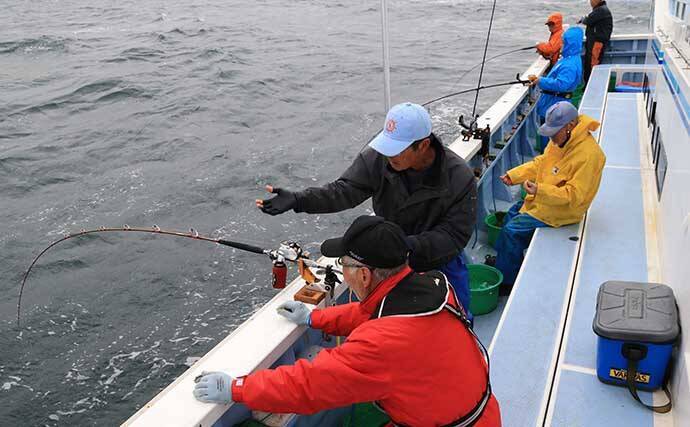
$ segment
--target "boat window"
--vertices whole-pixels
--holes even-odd
[[[656,112],[657,102],[653,100],[650,96],[650,100],[648,114],[648,127],[652,125],[656,126],[657,125],[656,120]]]
[[[656,123],[656,119],[655,115],[656,111],[656,105],[652,91],[651,91],[649,75],[645,72],[643,80],[643,87],[642,85],[647,121],[648,129],[651,125]]]
[[[656,158],[657,150],[656,152],[657,146],[657,137],[658,127],[655,125],[653,128],[651,142],[652,163],[656,163]]]
[[[671,14],[675,17],[681,20],[685,20],[687,4],[689,0],[670,0],[669,5],[669,9]]]
[[[656,136],[657,140],[656,147],[657,148],[656,155],[656,166],[655,170],[656,180],[658,195],[660,201],[663,190],[668,163],[663,142],[661,135],[661,131],[657,129]]]

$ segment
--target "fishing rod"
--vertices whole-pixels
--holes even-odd
[[[482,86],[451,93],[431,100],[424,103],[422,106],[427,106],[433,103],[455,96],[468,93],[474,92],[478,92],[485,89],[518,84],[526,85],[531,82],[528,80],[524,80],[520,79],[520,75],[521,74],[517,73],[515,79],[511,81],[500,83]]]
[[[424,108],[436,102],[452,97],[468,93],[477,92],[482,90],[487,89],[518,84],[526,85],[530,84],[530,80],[524,80],[520,79],[520,74],[517,72],[515,80],[478,87],[455,92],[441,96],[442,97],[435,98],[422,104],[421,104]],[[373,134],[359,150],[361,152],[383,129],[379,129],[376,133]]]
[[[485,45],[481,67],[477,87],[478,88],[481,86],[484,68],[486,61],[486,56],[492,28],[494,17],[496,4],[496,0],[493,0],[493,3],[490,20]],[[475,98],[473,107],[472,112],[472,117],[475,116],[479,93],[479,88],[475,94]]]
[[[268,256],[271,260],[273,265],[272,274],[272,286],[277,289],[284,288],[286,284],[287,267],[286,262],[297,263],[300,268],[300,273],[305,280],[308,276],[314,282],[313,276],[307,267],[325,269],[327,274],[331,272],[341,274],[343,273],[329,265],[322,265],[309,259],[309,253],[303,250],[297,242],[291,241],[283,241],[277,249],[267,249],[241,242],[220,238],[214,238],[201,235],[194,229],[186,232],[171,230],[164,230],[156,225],[150,228],[131,227],[125,224],[121,227],[101,227],[89,230],[83,229],[76,233],[68,234],[53,242],[40,252],[34,259],[25,273],[20,287],[17,308],[17,323],[19,327],[23,292],[30,273],[37,262],[46,252],[60,243],[72,239],[83,236],[100,233],[121,232],[132,232],[158,234],[191,239],[227,246],[247,252]]]

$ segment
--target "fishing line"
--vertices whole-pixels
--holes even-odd
[[[463,79],[467,75],[486,62],[489,62],[495,59],[517,52],[535,49],[535,46],[529,46],[527,47],[519,48],[501,53],[491,57],[484,62],[480,62],[476,64],[459,76],[454,86],[457,86]]]

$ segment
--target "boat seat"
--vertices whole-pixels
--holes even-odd
[[[640,133],[638,129],[640,94],[610,93],[607,98],[600,143],[607,156],[607,162],[598,194],[589,211],[585,222],[582,248],[579,255],[577,271],[573,285],[573,300],[565,327],[564,342],[556,369],[547,416],[547,425],[574,425],[585,424],[595,426],[623,425],[630,426],[654,426],[655,419],[670,418],[670,414],[656,415],[633,400],[626,388],[607,385],[600,382],[596,375],[596,352],[597,338],[592,329],[599,286],[609,280],[648,282],[647,245],[645,231],[645,213],[640,162]],[[652,402],[651,393],[639,393],[644,401]]]
[[[504,426],[561,426],[572,425],[609,426],[613,425],[654,426],[653,413],[642,407],[629,396],[627,389],[603,384],[596,377],[596,337],[592,330],[598,287],[607,280],[648,281],[648,274],[645,235],[645,221],[640,161],[640,133],[638,129],[638,108],[640,93],[606,93],[611,70],[617,66],[606,65],[595,67],[579,111],[602,121],[602,128],[595,134],[608,158],[599,191],[585,219],[579,224],[558,228],[541,228],[536,231],[489,349],[491,358],[492,387],[500,404]],[[642,398],[649,402],[652,396],[648,393],[641,393]]]
[[[564,310],[569,294],[570,272],[579,242],[570,239],[579,235],[579,224],[557,228],[539,228],[535,233],[489,349],[491,358],[492,388],[500,404],[504,426],[520,426],[535,425],[540,416],[544,392],[548,390],[554,357],[560,340]]]

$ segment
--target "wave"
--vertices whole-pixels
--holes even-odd
[[[165,53],[164,51],[158,49],[144,48],[131,48],[123,51],[115,58],[105,60],[104,62],[113,63],[129,61],[149,61],[161,58]]]
[[[55,261],[45,262],[42,264],[36,266],[36,272],[40,271],[42,272],[55,273],[69,271],[73,271],[85,268],[89,266],[88,262],[78,259],[60,259]]]
[[[23,53],[23,54],[36,53],[53,52],[66,51],[69,43],[71,39],[43,35],[38,38],[29,38],[16,41],[0,42],[0,54]]]
[[[33,133],[29,132],[14,132],[12,133],[0,134],[0,140],[6,139],[10,140],[20,138],[27,137],[33,135]],[[1,164],[4,159],[0,158],[0,162]]]
[[[119,100],[125,98],[144,98],[149,99],[153,97],[153,95],[145,90],[132,87],[126,87],[128,88],[119,89],[104,95],[97,99],[96,102],[107,102]]]
[[[218,73],[218,78],[221,80],[229,80],[233,79],[240,74],[241,74],[239,71],[235,70],[220,70]]]
[[[84,85],[78,88],[68,95],[66,97],[81,96],[97,92],[109,90],[115,88],[123,82],[118,79],[106,79]]]
[[[632,15],[627,15],[619,19],[615,19],[615,24],[628,23],[640,24],[642,23],[649,22],[649,21],[648,17],[644,17]]]
[[[83,110],[89,110],[93,108],[96,103],[109,102],[130,98],[140,98],[149,99],[154,96],[154,92],[137,87],[128,85],[120,79],[106,79],[86,84],[72,91],[71,93],[57,97],[42,103],[30,106],[10,114],[9,117],[21,114],[25,114],[40,113],[61,108],[70,105],[82,103],[86,103],[90,104]]]

